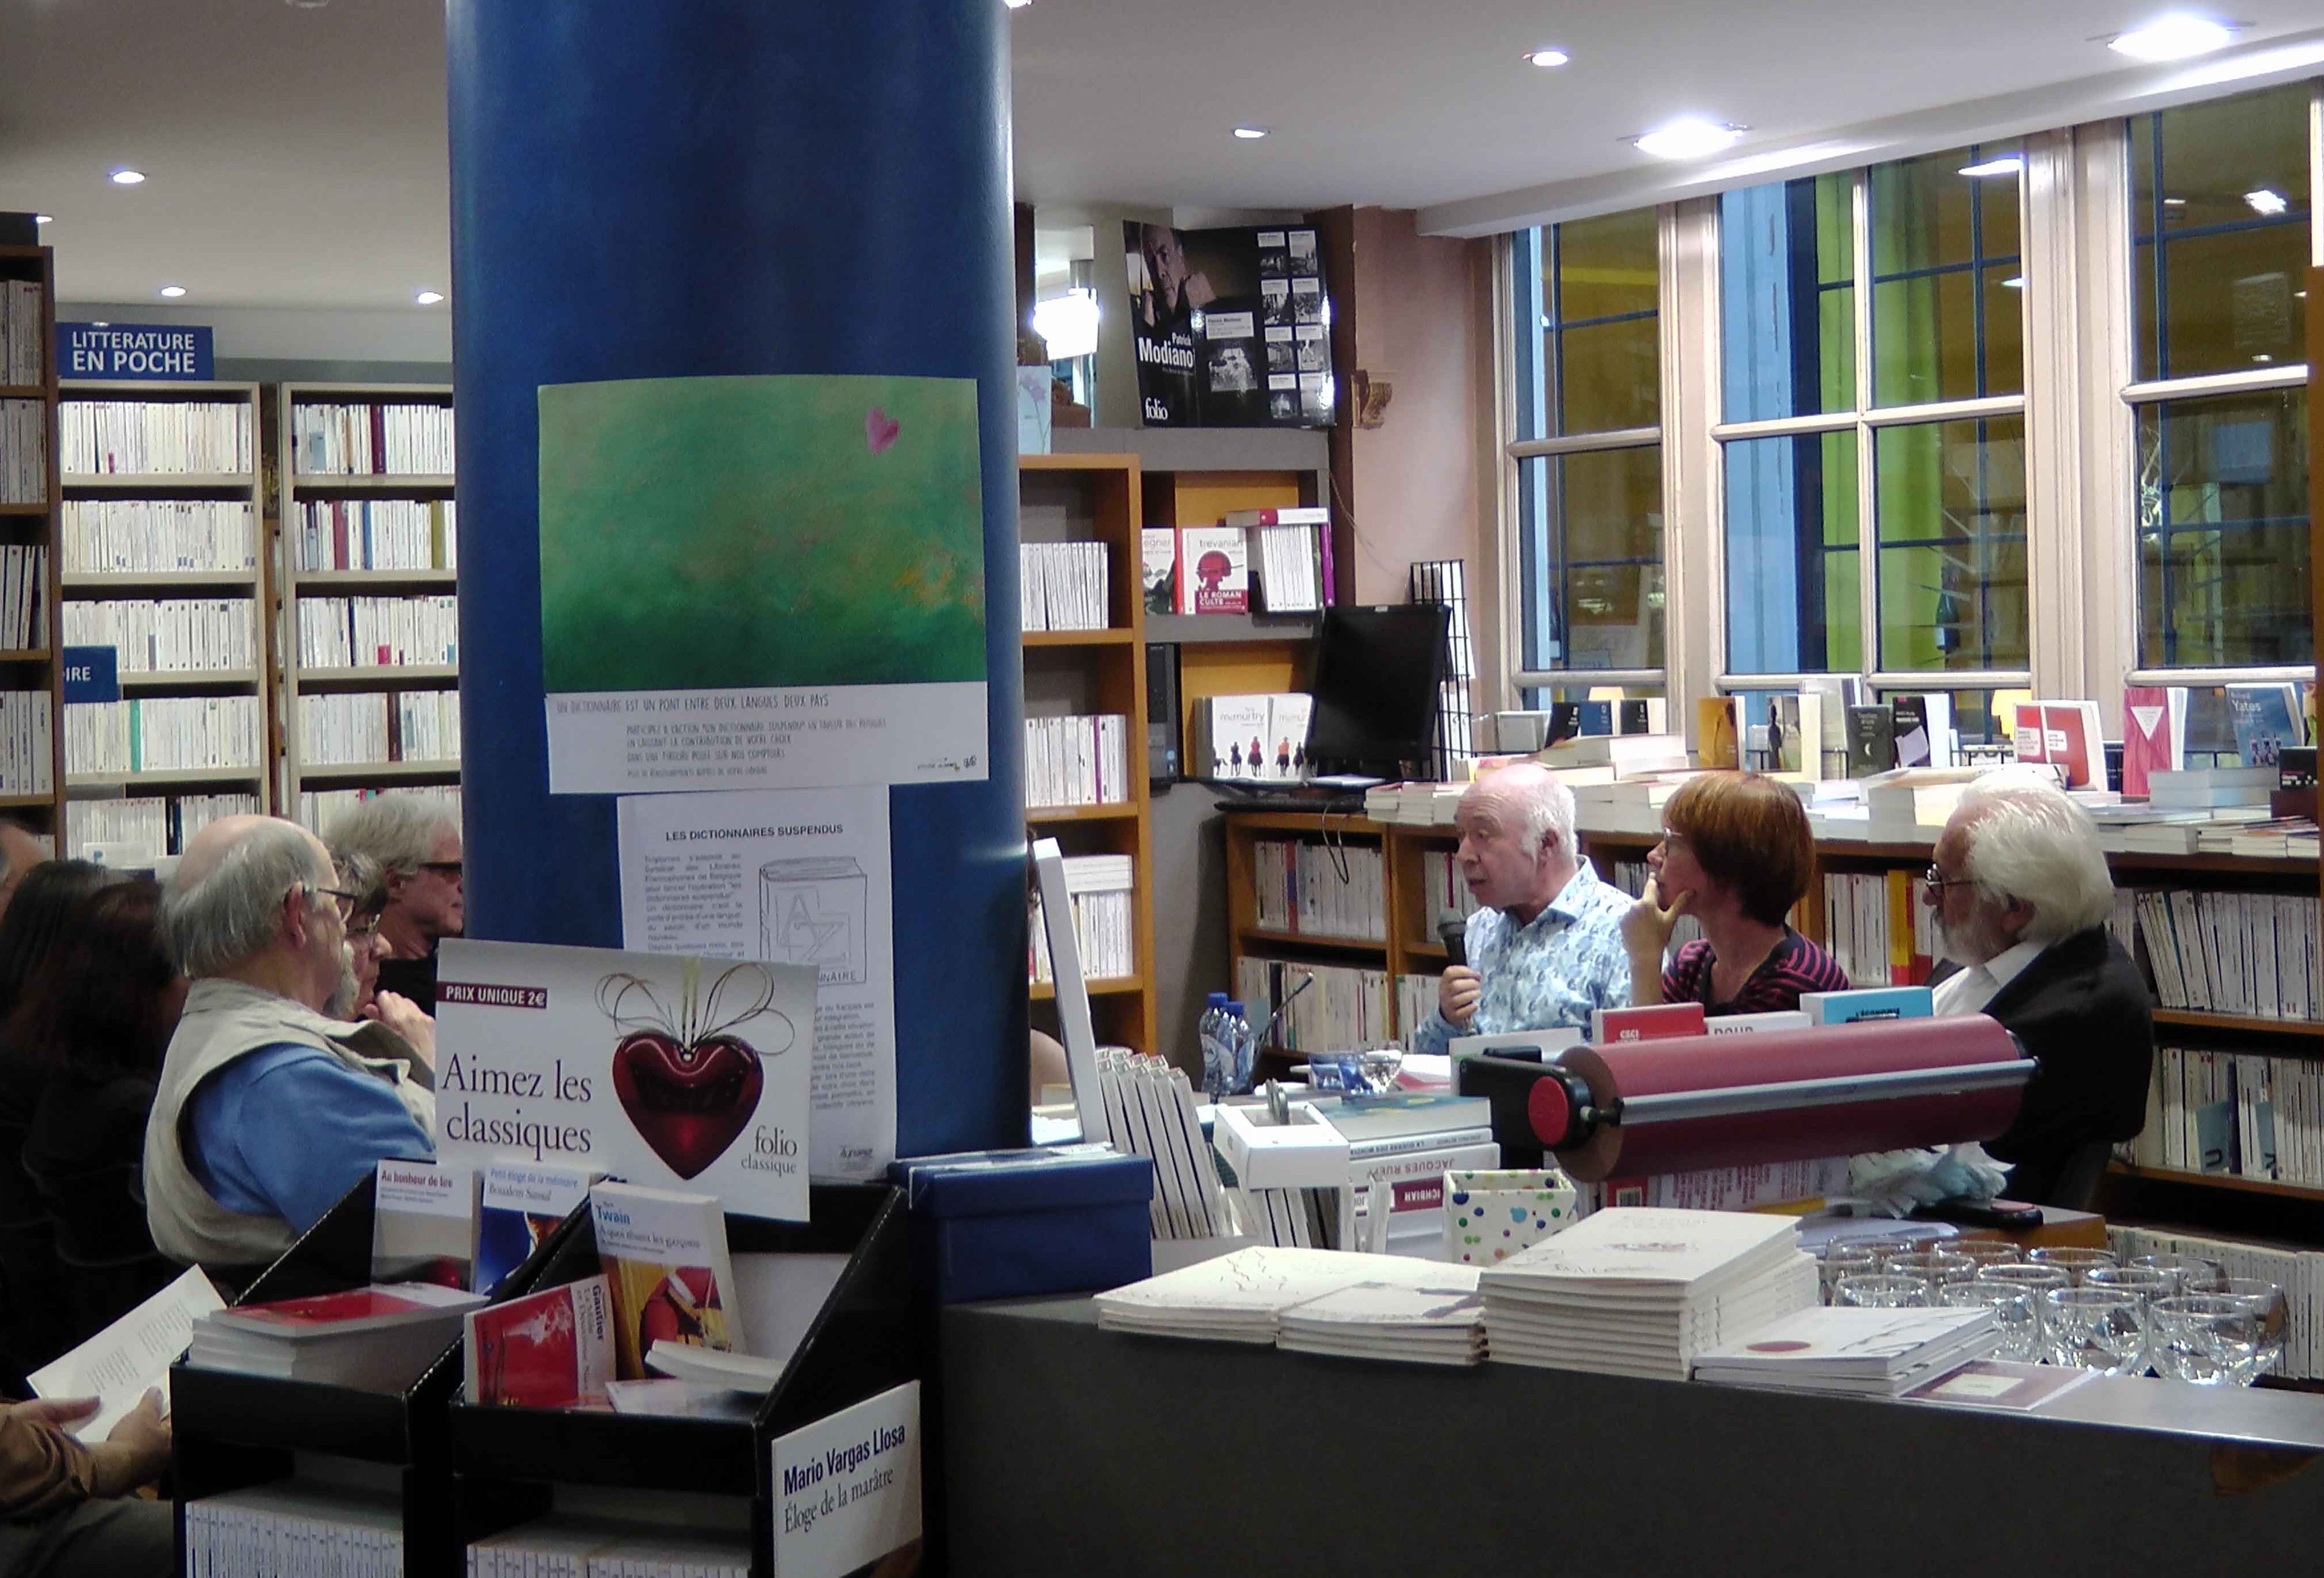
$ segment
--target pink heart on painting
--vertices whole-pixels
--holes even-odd
[[[865,434],[869,448],[874,455],[883,453],[896,442],[900,431],[900,423],[888,416],[882,408],[875,406],[868,410],[865,420]]]

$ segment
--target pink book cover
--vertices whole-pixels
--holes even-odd
[[[2045,762],[2050,760],[2044,727],[2043,707],[2038,704],[2023,704],[2015,706],[2012,740],[2015,759],[2022,762]]]
[[[1625,1042],[1707,1035],[1705,1010],[1700,1002],[1684,1002],[1593,1011],[1593,1043],[1602,1046]]]
[[[2126,687],[2124,692],[2124,755],[2123,792],[2126,797],[2144,798],[2151,794],[2150,774],[2154,771],[2176,770],[2180,765],[2172,752],[2172,694],[2164,687]]]
[[[2063,770],[2068,789],[2103,788],[2103,743],[2093,740],[2090,722],[2095,708],[2086,710],[2083,703],[2045,703],[2041,707],[2048,762]]]
[[[476,1297],[421,1284],[395,1287],[374,1286],[333,1294],[233,1307],[212,1318],[227,1324],[294,1337],[346,1333],[389,1327],[478,1303]]]

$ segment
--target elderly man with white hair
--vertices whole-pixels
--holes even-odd
[[[2111,1143],[2133,1139],[2144,1126],[2153,1049],[2150,994],[2133,960],[2107,927],[2113,902],[2113,882],[2090,817],[2053,783],[2006,770],[1979,780],[1968,789],[1935,846],[1923,896],[1934,911],[1947,965],[1932,977],[1938,1015],[1988,1014],[2015,1033],[2040,1066],[2011,1129],[1984,1147],[1994,1158],[2012,1165],[2011,1198],[2080,1208],[2093,1193]]]
[[[1628,1005],[1631,975],[1619,926],[1630,899],[1601,880],[1576,851],[1574,799],[1570,789],[1537,763],[1519,762],[1493,771],[1464,791],[1455,816],[1461,837],[1454,859],[1480,908],[1468,920],[1464,964],[1449,967],[1440,978],[1439,1008],[1414,1034],[1413,1050],[1441,1055],[1452,1037],[1589,1025],[1591,1009]]]
[[[164,940],[192,983],[164,1059],[146,1131],[143,1179],[152,1240],[164,1253],[233,1277],[272,1260],[383,1158],[432,1156],[433,1097],[424,1072],[380,1025],[346,1021],[356,991],[346,927],[353,895],[338,890],[326,847],[303,827],[277,818],[246,816],[213,821],[190,841],[163,897]]]

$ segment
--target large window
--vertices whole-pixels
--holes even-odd
[[[2021,674],[2029,662],[2025,548],[2021,162],[2014,148],[1987,146],[1731,192],[1721,199],[1722,414],[1729,676],[1870,672],[1958,686]]]
[[[1521,233],[1514,245],[1518,346],[1517,428],[1510,448],[1518,468],[1522,670],[1543,675],[1639,678],[1664,665],[1665,586],[1660,374],[1659,244],[1656,215],[1649,209]]]
[[[2311,206],[2314,112],[2310,85],[2299,84],[2137,117],[2127,128],[2135,314],[2135,382],[2127,394],[2135,412],[2138,664],[2144,669],[2303,665],[2312,661],[2309,595],[2308,451],[2303,368],[2307,267],[2314,246]]]

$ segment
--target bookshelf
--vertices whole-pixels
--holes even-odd
[[[39,549],[38,641],[23,646],[0,646],[0,692],[24,698],[7,704],[11,719],[23,715],[28,725],[17,745],[25,759],[0,775],[0,809],[62,843],[65,783],[61,706],[62,671],[56,643],[60,508],[59,386],[56,375],[53,254],[46,246],[0,245],[0,294],[24,298],[16,286],[32,286],[30,329],[37,338],[37,381],[10,383],[5,368],[0,368],[0,547]],[[5,485],[14,422],[21,420],[37,446],[37,485],[16,489]]]
[[[281,802],[284,814],[327,823],[308,797],[413,787],[456,790],[459,780],[456,525],[450,440],[451,388],[433,385],[285,383],[276,397],[281,500],[274,572],[281,590],[277,632],[280,668]]]
[[[1127,857],[1130,863],[1130,958],[1136,968],[1129,974],[1093,975],[1088,984],[1097,1041],[1157,1051],[1152,892],[1154,877],[1146,726],[1147,669],[1139,551],[1144,495],[1139,460],[1131,454],[1021,456],[1019,462],[1020,534],[1027,544],[1096,540],[1107,548],[1104,629],[1025,632],[1023,658],[1027,719],[1120,716],[1122,724],[1125,796],[1112,803],[1028,806],[1027,821],[1031,837],[1055,837],[1067,857],[1100,855]],[[1056,1034],[1052,986],[1028,979],[1036,1025]]]
[[[232,752],[216,717],[189,723],[222,749],[180,751],[149,767],[140,756],[91,758],[88,740],[69,738],[65,849],[77,854],[92,843],[125,843],[174,854],[195,829],[218,815],[272,809],[267,561],[261,387],[251,383],[68,381],[60,387],[65,418],[77,438],[102,448],[71,459],[63,478],[60,590],[63,644],[115,646],[123,702],[109,728],[131,725],[142,746],[149,720],[208,711],[211,700],[247,715],[254,752]],[[67,708],[68,724],[97,719],[93,708]]]

